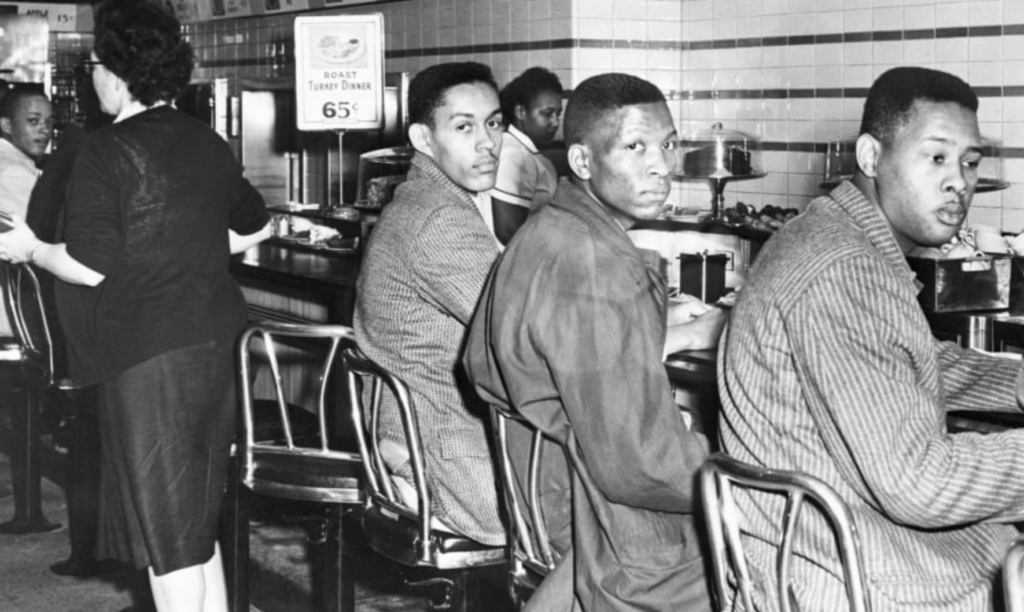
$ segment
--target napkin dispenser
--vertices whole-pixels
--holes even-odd
[[[697,297],[706,303],[714,303],[726,293],[725,280],[726,266],[730,258],[728,254],[703,252],[694,254],[684,253],[679,254],[680,266],[679,288],[681,292]]]
[[[982,310],[1004,310],[1009,307],[1011,266],[1011,258],[1007,256],[984,256],[952,259],[940,259],[908,257],[907,261],[923,286],[918,296],[922,308],[928,312],[952,312]]]

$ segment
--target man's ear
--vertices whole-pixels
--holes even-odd
[[[412,146],[419,152],[432,157],[432,136],[430,127],[421,123],[412,123],[409,128],[409,136]]]
[[[13,133],[12,127],[11,120],[6,117],[0,117],[0,135],[6,136]]]
[[[588,180],[592,177],[590,165],[590,158],[591,154],[589,148],[584,144],[576,143],[569,146],[567,153],[567,158],[570,169],[580,180]]]
[[[859,136],[856,142],[856,159],[859,170],[867,177],[874,178],[877,176],[877,168],[882,146],[881,142],[867,132]]]
[[[515,118],[521,121],[525,121],[528,113],[528,109],[524,105],[520,104],[516,104],[514,108],[514,114]]]

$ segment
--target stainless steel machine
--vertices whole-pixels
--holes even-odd
[[[241,159],[246,175],[271,205],[299,204],[325,211],[341,205],[354,203],[357,197],[359,160],[363,153],[387,147],[400,147],[406,144],[408,73],[387,73],[385,77],[384,106],[385,118],[384,127],[378,131],[347,132],[342,139],[332,132],[305,132],[296,130],[294,78],[245,79],[240,82],[240,119]]]

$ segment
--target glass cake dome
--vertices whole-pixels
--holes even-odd
[[[723,178],[734,179],[751,176],[764,176],[760,156],[761,151],[760,138],[738,131],[725,129],[721,123],[714,123],[711,128],[696,131],[680,141],[680,152],[676,175],[680,178],[693,179]]]
[[[719,121],[707,129],[698,130],[679,140],[679,155],[674,176],[682,180],[707,180],[712,190],[712,220],[721,220],[724,203],[723,191],[727,181],[761,178],[765,175],[761,161],[761,140],[756,136],[735,130],[725,129]]]

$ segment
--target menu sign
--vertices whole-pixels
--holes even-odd
[[[383,124],[384,73],[383,68],[383,16],[379,14],[356,15],[299,16],[295,19],[296,97],[297,129],[307,131],[330,130],[367,130],[380,129]]]

